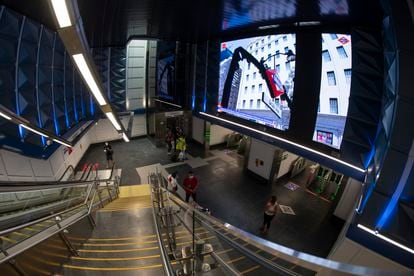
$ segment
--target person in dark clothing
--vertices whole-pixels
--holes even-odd
[[[276,196],[272,196],[267,202],[265,206],[264,215],[264,219],[262,227],[259,229],[261,230],[263,234],[267,234],[268,231],[270,227],[271,222],[275,216],[277,212],[278,206],[277,198]]]
[[[174,134],[173,133],[169,127],[167,130],[166,138],[165,140],[167,144],[168,149],[168,153],[169,155],[173,153],[174,151],[173,145],[175,140]]]
[[[196,192],[198,185],[198,179],[195,177],[193,172],[191,170],[188,174],[188,175],[184,180],[183,184],[186,194],[186,202],[189,202],[190,197],[192,197],[194,202],[195,200],[196,202]]]
[[[111,167],[110,166],[110,164],[112,165],[114,164],[113,159],[113,150],[111,145],[107,142],[106,142],[104,147],[104,151],[106,155],[107,164],[107,168]]]

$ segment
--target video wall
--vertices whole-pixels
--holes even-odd
[[[313,137],[313,141],[327,145],[333,148],[340,149],[348,111],[349,97],[351,84],[352,66],[352,57],[351,36],[346,34],[322,33],[322,53],[321,55],[322,61],[320,94],[317,118]]]
[[[221,43],[218,110],[237,117],[281,130],[288,130],[290,121],[290,115],[293,99],[295,72],[296,34],[279,34],[262,36],[230,41]]]
[[[158,91],[157,96],[170,101],[174,100],[175,91],[175,56],[171,55],[158,60],[157,65],[157,73]]]

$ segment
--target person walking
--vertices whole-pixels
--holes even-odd
[[[178,183],[177,181],[178,177],[177,172],[174,172],[167,177],[168,185],[167,189],[172,192],[175,193],[178,189]]]
[[[165,140],[168,148],[168,155],[172,154],[174,151],[173,147],[174,139],[174,135],[171,129],[169,128],[167,128],[167,132]]]
[[[111,162],[111,166],[112,165],[114,164],[113,159],[113,150],[111,145],[107,142],[105,142],[104,151],[106,155],[107,164],[107,168],[109,168]]]
[[[265,206],[264,215],[264,219],[262,227],[260,229],[263,234],[267,234],[269,230],[271,222],[275,216],[277,212],[278,206],[277,198],[276,196],[272,196],[267,202]]]
[[[184,136],[180,136],[177,140],[176,145],[176,151],[178,154],[178,161],[183,161],[185,158],[185,154],[187,147],[186,141]]]
[[[190,197],[192,197],[193,201],[196,201],[196,191],[198,187],[198,179],[195,177],[193,172],[191,171],[189,171],[188,175],[184,180],[183,185],[186,193],[186,197],[185,201],[188,202],[189,202]]]

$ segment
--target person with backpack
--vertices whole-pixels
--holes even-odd
[[[271,222],[275,216],[277,212],[278,206],[277,197],[273,195],[267,202],[264,209],[264,219],[262,227],[260,229],[263,234],[267,234],[269,230]]]

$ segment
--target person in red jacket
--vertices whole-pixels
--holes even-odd
[[[198,179],[195,177],[193,172],[191,171],[189,171],[188,175],[184,180],[183,185],[186,192],[186,202],[189,202],[190,195],[193,199],[193,201],[196,201],[196,192],[198,185]]]

